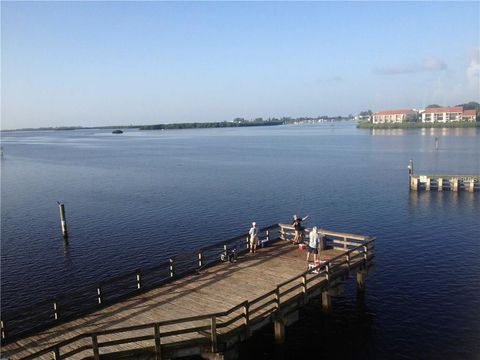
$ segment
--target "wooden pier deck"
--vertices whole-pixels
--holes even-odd
[[[290,226],[280,224],[263,229],[261,239],[269,240],[267,246],[258,250],[256,254],[242,253],[235,263],[213,261],[206,268],[202,262],[206,260],[198,254],[198,270],[177,277],[170,265],[171,280],[158,287],[137,294],[79,317],[53,325],[25,336],[19,335],[4,343],[1,357],[11,359],[112,359],[141,357],[147,359],[172,358],[189,355],[200,355],[206,358],[220,358],[235,357],[232,351],[237,343],[246,339],[256,330],[274,322],[276,339],[283,342],[284,327],[297,320],[299,308],[314,296],[321,296],[324,308],[330,307],[329,293],[351,274],[357,274],[357,285],[362,290],[366,271],[373,256],[374,237],[335,232],[319,229],[318,231],[328,236],[327,249],[321,250],[321,258],[326,261],[320,268],[307,270],[306,253],[290,242],[293,230]],[[54,305],[54,317],[58,320],[60,313]],[[140,277],[136,277],[137,285],[141,290]],[[245,243],[243,234],[240,238],[240,244]],[[8,331],[8,321],[3,330]]]

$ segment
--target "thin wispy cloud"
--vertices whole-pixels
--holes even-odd
[[[446,69],[447,67],[446,63],[442,60],[438,58],[431,57],[424,59],[422,63],[412,63],[400,64],[388,67],[378,67],[373,69],[373,73],[380,75],[395,75],[416,73],[425,72],[442,71]]]
[[[343,81],[343,78],[340,76],[335,76],[331,77],[319,78],[316,79],[317,83],[325,84],[325,83],[329,84],[334,83],[338,83]]]

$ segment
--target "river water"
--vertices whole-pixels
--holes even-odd
[[[409,192],[407,167],[409,159],[414,159],[415,173],[480,174],[480,129],[360,130],[351,121],[332,124],[244,128],[155,131],[126,130],[123,135],[113,135],[110,130],[10,132],[1,134],[4,156],[1,162],[1,297],[2,313],[134,269],[158,263],[170,256],[243,233],[254,220],[261,226],[290,221],[292,213],[311,214],[307,225],[348,232],[377,236],[375,266],[367,281],[365,299],[356,299],[352,281],[343,294],[334,299],[332,315],[324,316],[315,301],[301,315],[301,321],[288,328],[284,357],[295,358],[303,349],[312,348],[321,356],[361,358],[480,359],[480,194],[464,192]],[[271,331],[265,330],[242,353],[244,357],[275,357]],[[61,237],[57,201],[65,203],[70,242],[66,247]],[[435,149],[435,137],[439,138],[439,149]]]

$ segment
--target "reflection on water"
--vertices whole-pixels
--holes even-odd
[[[462,137],[469,136],[476,136],[479,134],[480,128],[423,128],[419,129],[370,129],[369,131],[371,135],[384,136],[396,136],[411,135],[432,136],[436,137],[441,136],[458,136]]]
[[[473,210],[477,208],[479,204],[479,198],[480,194],[477,191],[473,193],[463,190],[457,192],[448,190],[440,191],[435,190],[427,191],[422,190],[418,191],[409,191],[409,206],[411,210],[420,209],[433,210],[440,207],[448,207],[452,209],[458,209],[460,208],[464,211]]]

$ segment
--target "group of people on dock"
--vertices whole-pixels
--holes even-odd
[[[319,260],[319,251],[322,247],[322,238],[319,234],[316,226],[314,226],[310,232],[308,241],[307,250],[307,257],[306,259],[307,263],[310,262],[310,257],[313,253],[313,260],[316,264]],[[308,219],[309,215],[300,218],[296,213],[293,217],[292,227],[293,225],[295,232],[293,243],[294,245],[298,245],[301,243],[304,236],[304,232],[305,228],[302,226],[302,222]],[[248,236],[249,252],[255,255],[259,242],[259,238],[258,236],[259,230],[256,224],[256,222],[252,222],[252,226],[249,231]]]
[[[310,257],[313,253],[313,260],[316,264],[319,260],[319,247],[321,250],[321,237],[318,232],[318,229],[315,225],[310,232],[308,241],[307,250],[307,254],[306,261],[310,263]],[[293,225],[295,232],[294,240],[293,241],[294,245],[299,245],[304,237],[304,228],[301,223],[306,220],[310,216],[299,217],[296,213],[293,217],[292,227]]]

